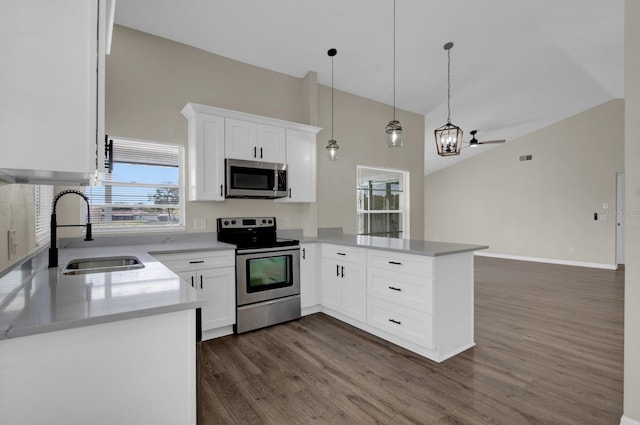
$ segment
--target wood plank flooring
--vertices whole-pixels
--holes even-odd
[[[567,425],[618,425],[622,414],[623,356],[623,310],[624,272],[477,257],[475,263],[475,314],[476,346],[440,364],[430,361],[323,314],[314,314],[289,323],[237,336],[229,336],[202,343],[203,424],[387,424],[518,425],[522,424]]]

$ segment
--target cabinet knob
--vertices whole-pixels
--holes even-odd
[[[253,154],[254,158],[257,158],[257,148],[258,147],[254,146],[254,152]]]
[[[263,149],[261,146],[260,151],[260,157],[262,160],[263,156]]]
[[[200,288],[203,289],[203,277],[204,276],[200,275]]]

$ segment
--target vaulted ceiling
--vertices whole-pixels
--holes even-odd
[[[461,156],[443,158],[436,155],[432,131],[447,121],[447,56],[442,46],[449,41],[456,43],[451,54],[451,120],[465,130],[465,140],[469,139],[468,131],[478,129],[478,140],[499,139],[512,140],[609,100],[623,97],[623,42],[624,0],[396,0],[396,106],[426,116],[425,172],[430,173],[469,157],[501,145],[489,145],[463,151]],[[393,0],[117,0],[115,23],[176,41],[243,62],[301,78],[310,70],[318,72],[318,83],[331,86],[331,63],[326,51],[330,48],[339,49],[334,64],[334,85],[337,89],[388,104],[393,104]],[[379,125],[383,132],[386,121]]]

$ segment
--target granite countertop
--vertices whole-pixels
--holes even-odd
[[[316,238],[304,238],[301,242],[309,242],[328,243],[349,246],[375,249],[434,257],[474,251],[488,248],[489,246],[431,241],[400,239],[372,236],[354,235],[336,235],[334,236],[323,236]]]
[[[208,250],[235,249],[235,246],[217,242],[213,233],[201,235],[176,235],[144,239],[145,244],[140,244],[140,236],[113,238],[96,238],[96,243],[83,242],[79,239],[61,241],[59,253],[59,268],[48,269],[48,250],[44,249],[19,267],[0,278],[0,294],[4,295],[0,302],[0,340],[133,318],[203,307],[208,303],[198,292],[154,258],[153,254]],[[144,268],[131,270],[72,275],[63,275],[62,270],[69,260],[85,258],[119,256],[135,256],[144,264]],[[131,243],[135,238],[139,244]]]

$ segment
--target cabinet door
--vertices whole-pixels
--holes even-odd
[[[4,149],[0,158],[0,176],[19,177],[31,182],[49,181],[53,183],[83,185],[94,183],[98,164],[96,155],[104,137],[104,99],[103,95],[104,77],[104,46],[105,2],[69,0],[54,1],[23,1],[3,2],[0,17],[0,55],[2,59],[0,85],[0,140],[11,145],[11,149]]]
[[[209,330],[231,325],[235,323],[236,308],[235,295],[235,267],[224,267],[212,269],[203,270],[197,273],[196,285],[201,290],[208,300],[209,304],[202,309],[202,327],[203,331]]]
[[[334,260],[328,259],[323,259],[321,274],[322,282],[321,293],[322,305],[338,312],[342,312],[342,280],[340,277],[340,264]]]
[[[317,244],[301,244],[300,265],[300,271],[301,287],[300,291],[302,308],[314,306],[318,304],[318,292],[316,289],[316,248]]]
[[[225,118],[225,140],[224,144],[225,150],[225,157],[230,158],[246,160],[256,160],[257,153],[257,126],[255,123],[229,118]]]
[[[297,130],[286,129],[286,160],[288,168],[289,197],[278,199],[278,202],[304,202],[311,203],[316,202],[316,134],[305,132]]]
[[[224,181],[224,141],[225,121],[222,117],[205,114],[193,114],[189,120],[189,148],[188,152],[189,184],[189,200],[194,201],[224,201],[223,189]]]
[[[366,322],[366,267],[360,264],[347,263],[340,265],[344,267],[344,273],[341,272],[342,296],[342,314],[358,320],[362,322]]]
[[[282,163],[288,162],[286,148],[285,128],[266,125],[258,125],[257,128],[258,132],[257,137],[256,159],[267,162]]]

